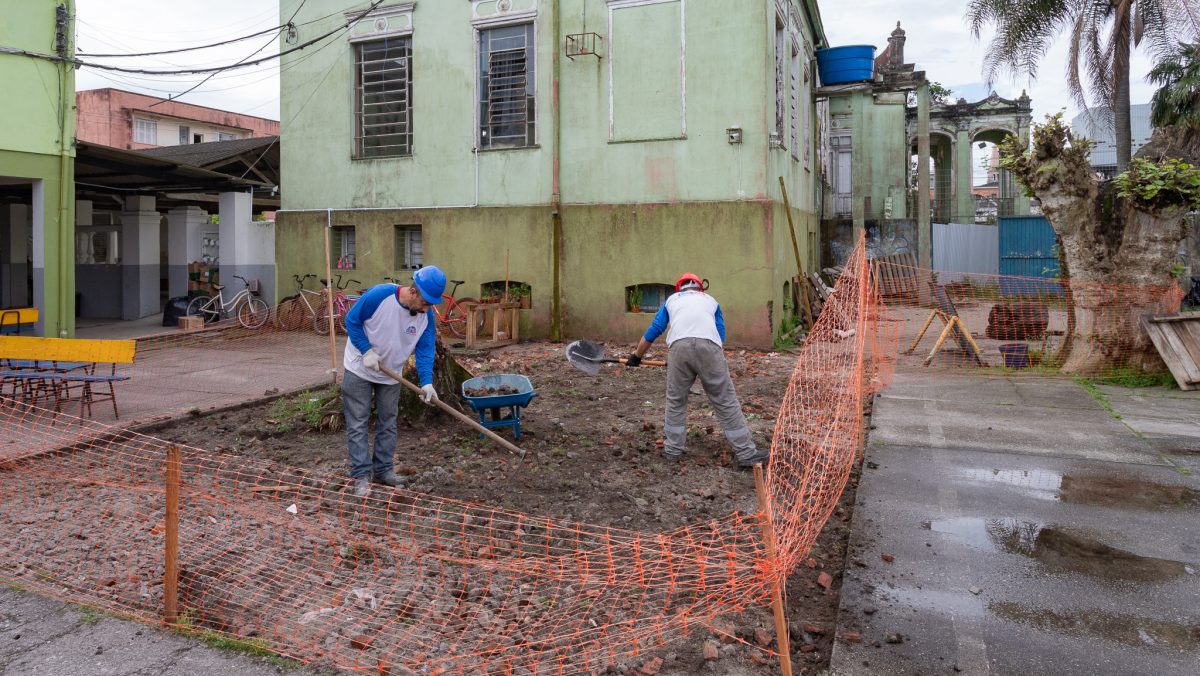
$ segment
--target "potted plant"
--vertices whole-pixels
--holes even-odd
[[[638,313],[641,311],[642,291],[639,286],[636,285],[631,287],[628,293],[629,308],[631,312]]]
[[[521,309],[529,309],[531,305],[531,289],[529,285],[525,284],[518,284],[511,287],[508,292],[508,302],[519,304]]]

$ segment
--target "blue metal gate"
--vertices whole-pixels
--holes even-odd
[[[1050,293],[1062,295],[1062,288],[1058,283],[1035,281],[1027,278],[1057,279],[1060,271],[1056,247],[1055,233],[1044,216],[1008,216],[999,218],[999,265],[1001,277],[1001,294],[1007,296],[1026,296]]]

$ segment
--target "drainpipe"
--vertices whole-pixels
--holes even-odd
[[[554,133],[553,148],[551,211],[552,223],[552,289],[550,339],[554,341],[561,341],[563,336],[563,318],[561,278],[561,263],[563,239],[561,184],[561,105],[560,92],[561,58],[559,50],[562,43],[561,28],[561,0],[552,0],[550,4],[552,9],[553,40],[552,63],[552,123]]]
[[[58,199],[58,241],[57,264],[58,306],[56,319],[59,338],[68,337],[73,331],[73,314],[67,310],[73,305],[74,255],[74,219],[69,216],[71,212],[69,199],[74,199],[71,180],[73,165],[69,147],[67,100],[74,101],[74,91],[69,91],[67,86],[74,56],[71,26],[71,13],[69,3],[57,5],[56,18],[56,29],[61,37],[57,46],[59,55],[68,60],[59,61],[60,129],[60,162]]]

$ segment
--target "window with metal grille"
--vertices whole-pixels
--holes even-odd
[[[794,43],[791,48],[790,69],[790,93],[791,155],[794,160],[799,160],[800,154],[800,109],[801,105],[800,90],[800,70],[799,49]]]
[[[421,225],[396,225],[395,230],[395,270],[417,270],[423,265],[423,245]]]
[[[775,125],[771,140],[773,145],[783,146],[785,137],[787,90],[787,52],[785,28],[781,18],[777,17],[775,32],[775,53],[776,57],[775,70],[776,90]]]
[[[355,226],[348,226],[333,226],[331,236],[331,266],[337,269],[356,269],[356,245]]]
[[[532,23],[483,30],[479,31],[480,148],[517,147],[533,145],[535,141],[535,56]]]
[[[412,87],[411,76],[412,60],[411,37],[403,36],[355,44],[356,57],[355,150],[357,157],[379,157],[412,154],[413,132],[411,119],[412,107]]]
[[[179,144],[184,145],[189,144],[191,139],[190,128],[187,126],[179,126]]]
[[[138,143],[157,145],[157,120],[135,119],[135,133],[134,140]]]

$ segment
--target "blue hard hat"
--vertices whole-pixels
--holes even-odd
[[[436,266],[431,265],[422,267],[413,274],[413,282],[427,303],[437,305],[441,303],[447,280],[445,273]]]

